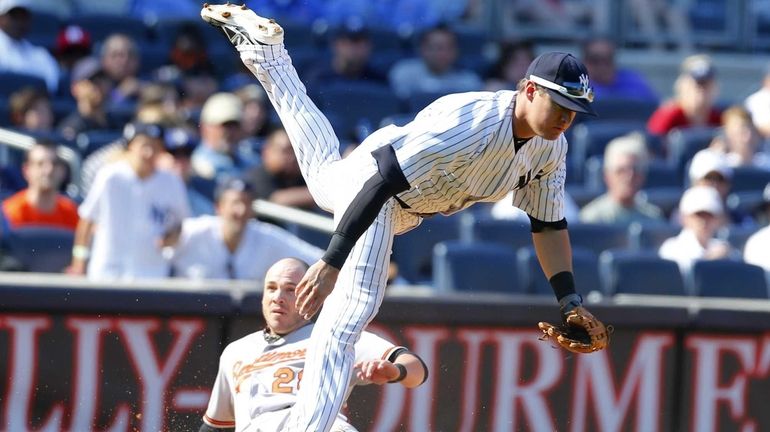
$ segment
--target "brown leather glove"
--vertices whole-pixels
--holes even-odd
[[[609,336],[606,326],[582,306],[577,306],[564,315],[564,324],[556,326],[546,322],[539,322],[538,326],[543,333],[542,340],[550,340],[567,350],[576,353],[589,353],[601,350],[607,347],[609,343]]]

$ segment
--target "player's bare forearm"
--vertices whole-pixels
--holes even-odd
[[[74,235],[72,260],[70,266],[65,270],[67,274],[80,275],[85,274],[87,261],[90,255],[90,247],[93,235],[95,224],[89,220],[81,218],[78,224]]]
[[[548,229],[541,232],[533,233],[533,242],[539,262],[547,279],[561,272],[566,271],[572,272],[572,263],[571,248],[567,229],[557,230],[550,230]]]
[[[355,371],[358,378],[365,382],[380,385],[390,383],[399,378],[401,373],[399,365],[403,367],[406,373],[398,383],[407,388],[414,388],[420,385],[425,381],[427,372],[423,362],[415,355],[410,353],[406,353],[398,356],[394,363],[387,360],[373,360],[360,362],[355,365]]]

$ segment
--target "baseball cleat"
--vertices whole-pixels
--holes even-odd
[[[274,20],[261,17],[244,5],[238,5],[229,3],[222,5],[211,5],[205,2],[200,14],[203,20],[220,29],[234,46],[251,45],[271,45],[283,43],[283,28]]]

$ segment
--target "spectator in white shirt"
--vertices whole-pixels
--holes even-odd
[[[254,198],[254,192],[248,183],[239,178],[232,178],[220,184],[215,194],[217,216],[204,216],[184,220],[181,235],[174,254],[173,265],[175,276],[197,279],[235,279],[262,280],[271,264],[280,259],[288,257],[295,257],[308,262],[313,262],[321,258],[323,251],[305,242],[279,227],[255,220],[252,205]]]
[[[127,144],[124,158],[101,169],[79,210],[80,220],[76,231],[70,273],[81,274],[87,273],[89,279],[117,279],[164,278],[170,274],[170,263],[163,257],[162,248],[171,234],[178,233],[181,221],[189,215],[189,211],[184,184],[175,174],[155,169],[156,159],[164,150],[162,129],[156,124],[135,123],[127,126],[124,137]]]
[[[745,107],[751,114],[754,123],[764,138],[770,138],[770,64],[766,68],[762,83],[762,87],[745,99]]]
[[[0,71],[5,71],[32,75],[37,76],[45,80],[48,89],[51,94],[55,93],[58,87],[60,72],[57,62],[51,54],[43,47],[34,45],[24,38],[30,30],[32,13],[30,7],[36,3],[32,0],[0,0]]]
[[[718,192],[711,186],[694,186],[684,193],[679,205],[683,228],[679,235],[668,239],[662,244],[659,250],[659,255],[663,258],[676,261],[683,273],[688,272],[695,260],[703,259],[709,260],[727,258],[734,254],[728,243],[714,237],[717,230],[725,224],[725,214],[723,204]]]
[[[744,260],[748,263],[763,267],[766,271],[770,271],[770,225],[768,225],[758,231],[749,238],[744,249]],[[763,202],[761,206],[761,210],[765,215],[767,220],[770,220],[770,182],[763,191]]]

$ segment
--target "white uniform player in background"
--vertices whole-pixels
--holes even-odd
[[[262,307],[267,327],[229,344],[221,355],[219,369],[200,431],[231,429],[240,432],[272,432],[284,430],[291,408],[296,402],[298,389],[305,384],[302,379],[306,352],[314,325],[298,313],[294,304],[296,286],[309,266],[293,257],[276,262],[268,271],[265,279]],[[419,386],[427,377],[427,371],[421,360],[405,348],[397,346],[371,333],[365,332],[355,345],[356,357],[355,373],[346,392],[346,399],[354,385],[377,383],[398,382],[408,388]],[[333,421],[332,431],[342,432],[355,431],[343,415],[338,414]]]
[[[449,95],[436,100],[404,127],[389,126],[373,133],[345,159],[340,159],[339,142],[328,121],[310,99],[283,45],[283,29],[274,21],[260,17],[245,6],[227,5],[204,5],[200,15],[206,21],[222,30],[239,52],[242,61],[264,87],[289,136],[309,190],[320,207],[333,213],[336,227],[323,258],[311,266],[296,289],[299,313],[310,317],[324,305],[311,338],[302,387],[285,431],[328,432],[343,403],[354,361],[354,346],[367,324],[374,318],[384,297],[388,263],[394,236],[417,226],[423,216],[454,213],[480,201],[497,202],[513,189],[513,204],[529,214],[536,253],[558,299],[564,320],[577,313],[586,320],[569,321],[590,335],[590,343],[568,334],[566,346],[551,333],[547,335],[563,346],[593,351],[604,348],[608,339],[605,327],[582,306],[582,299],[575,289],[572,271],[571,252],[563,204],[567,143],[563,134],[579,112],[596,114],[590,104],[593,98],[586,67],[571,54],[547,53],[534,60],[516,91],[478,92]]]
[[[167,278],[170,272],[170,264],[162,253],[163,240],[171,233],[176,231],[184,218],[188,217],[190,212],[184,183],[174,173],[155,169],[156,158],[164,151],[163,131],[159,125],[136,123],[127,126],[124,135],[126,142],[125,157],[121,160],[105,166],[98,173],[94,183],[79,209],[80,220],[75,234],[72,263],[68,271],[75,274],[87,273],[88,279],[130,280],[148,278]]]

